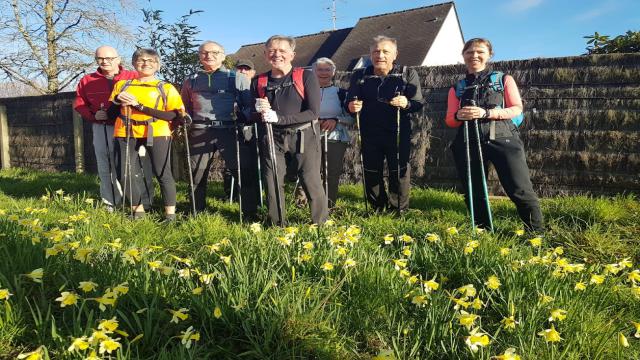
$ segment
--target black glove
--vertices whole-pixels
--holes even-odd
[[[189,126],[193,123],[192,119],[189,114],[185,113],[183,116],[179,115],[174,119],[174,123],[178,125],[179,126]]]

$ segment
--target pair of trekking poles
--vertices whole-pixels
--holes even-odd
[[[468,204],[472,229],[475,231],[476,227],[475,219],[474,198],[474,192],[472,180],[471,165],[472,160],[471,155],[471,149],[469,133],[469,121],[464,121],[463,134],[465,146],[467,184]],[[473,123],[477,148],[477,152],[479,163],[482,186],[482,190],[489,222],[489,230],[493,233],[493,220],[489,198],[487,182],[484,163],[478,118],[470,121]],[[473,89],[473,99],[468,100],[463,106],[477,106],[477,96],[479,85],[473,85],[465,88],[466,89]]]

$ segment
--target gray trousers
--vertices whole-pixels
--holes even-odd
[[[114,147],[114,125],[92,123],[93,143],[96,159],[97,168],[100,181],[100,194],[103,204],[111,206],[118,206],[122,200],[122,190],[118,178],[118,172],[116,168],[116,157],[115,159],[116,150]]]
[[[263,175],[266,186],[266,195],[268,207],[268,216],[271,223],[283,226],[287,224],[285,206],[284,180],[286,169],[285,153],[290,153],[295,159],[298,176],[308,197],[311,213],[312,222],[316,224],[322,224],[327,221],[328,213],[326,196],[320,175],[321,167],[320,129],[316,122],[315,130],[309,127],[301,131],[277,129],[273,129],[279,188],[276,189],[274,181],[274,164],[270,156],[269,145],[270,140],[266,135],[266,130],[263,124],[260,132],[261,158],[264,171]],[[279,220],[276,196],[278,190],[284,217]]]
[[[342,173],[344,155],[349,144],[342,142],[329,140],[327,143],[328,152],[327,161],[328,189],[329,206],[334,207],[336,203],[340,177]],[[324,168],[325,164],[324,153],[323,149],[322,166],[322,175],[324,178]],[[324,148],[324,138],[322,138],[322,145]]]

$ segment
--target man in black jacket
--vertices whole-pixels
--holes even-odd
[[[298,175],[307,194],[313,223],[322,225],[327,219],[328,213],[326,199],[320,176],[321,153],[320,142],[320,131],[317,119],[321,101],[320,90],[316,76],[312,72],[293,67],[291,63],[295,55],[295,39],[286,36],[276,35],[268,39],[265,45],[265,58],[271,66],[271,70],[254,78],[250,87],[256,100],[254,117],[263,123],[260,133],[261,152],[266,186],[269,219],[273,224],[286,225],[286,215],[284,209],[284,193],[285,153],[290,153],[295,159]],[[269,143],[274,140],[276,157],[275,165],[269,155]],[[270,139],[265,128],[266,123],[272,124],[274,139]],[[277,199],[280,199],[280,209],[282,209],[282,218],[279,214]],[[277,188],[274,179],[274,171],[278,174]]]
[[[361,144],[365,171],[366,198],[376,210],[397,210],[401,212],[407,209],[409,205],[410,179],[410,168],[409,164],[411,128],[409,114],[420,110],[423,105],[419,78],[415,70],[394,64],[398,54],[396,40],[385,36],[376,36],[370,49],[372,65],[355,71],[351,78],[348,96],[351,100],[348,105],[350,113],[360,112],[360,129],[362,140]],[[385,190],[383,176],[384,159],[387,161],[389,177],[389,197]],[[400,115],[399,144],[398,148],[398,110]]]

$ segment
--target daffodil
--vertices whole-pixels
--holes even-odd
[[[511,249],[509,248],[503,247],[502,249],[501,247],[499,251],[501,256],[507,256],[511,253]]]
[[[137,262],[141,261],[141,253],[139,249],[135,248],[130,248],[123,253],[123,257],[125,261],[129,263],[134,264]]]
[[[408,257],[411,256],[412,252],[410,247],[409,246],[405,246],[404,248],[403,246],[402,253],[403,255]]]
[[[309,241],[306,241],[302,243],[302,245],[303,249],[308,250],[308,251],[314,249],[314,245],[313,242]]]
[[[33,281],[37,283],[42,283],[42,279],[44,274],[44,272],[43,268],[38,268],[25,275],[25,276],[29,278]]]
[[[92,281],[80,281],[79,284],[78,288],[85,292],[85,293],[93,291],[98,287],[98,284]]]
[[[82,263],[86,263],[88,261],[93,250],[92,248],[79,248],[75,250],[74,258]]]
[[[583,282],[577,282],[574,287],[574,290],[577,291],[584,291],[586,289],[587,285]]]
[[[513,348],[507,348],[503,354],[495,356],[490,359],[495,360],[521,360],[521,357],[517,354],[515,349]]]
[[[617,264],[622,268],[630,268],[633,266],[633,262],[628,258],[626,258],[622,260]]]
[[[334,269],[334,265],[330,262],[325,262],[321,267],[322,270],[325,271],[330,271]]]
[[[83,336],[79,338],[74,338],[73,342],[72,343],[67,350],[69,352],[77,351],[78,350],[83,351],[89,348],[90,344],[86,336]]]
[[[113,332],[117,329],[119,324],[117,319],[115,318],[117,317],[114,317],[110,319],[102,320],[98,325],[98,329],[108,333]]]
[[[118,296],[127,294],[129,290],[128,284],[129,283],[125,282],[114,286],[113,291]]]
[[[474,353],[478,351],[480,347],[485,347],[491,342],[487,334],[481,332],[477,330],[479,329],[475,329],[471,331],[469,336],[465,338],[465,342],[470,349]]]
[[[415,240],[412,237],[406,234],[403,234],[399,236],[398,239],[399,242],[407,243],[411,243]]]
[[[549,319],[548,319],[550,322],[557,321],[559,322],[564,320],[566,318],[567,310],[557,309],[558,308],[551,310]]]
[[[231,263],[231,255],[225,256],[221,255],[220,258],[221,261],[226,265],[230,265]]]
[[[400,270],[406,268],[407,264],[407,260],[405,259],[393,259],[393,261],[395,269],[399,271]]]
[[[469,329],[473,326],[474,322],[479,318],[479,316],[475,314],[470,314],[463,310],[461,310],[459,314],[455,315],[458,319],[460,325],[467,327]]]
[[[515,329],[516,326],[519,322],[515,320],[515,316],[513,315],[511,315],[511,316],[503,318],[501,321],[502,326],[506,329],[511,330]]]
[[[473,284],[468,284],[458,288],[457,291],[461,293],[463,296],[468,297],[473,297],[476,295],[477,291],[474,286]]]
[[[536,237],[528,240],[531,246],[534,247],[540,247],[542,244],[542,238],[540,237]]]
[[[187,313],[190,310],[186,308],[181,308],[177,310],[168,309],[168,311],[172,314],[172,318],[170,322],[175,323],[186,320],[189,316]]]
[[[147,264],[151,269],[152,270],[159,270],[162,265],[162,261],[158,260],[154,260],[156,261],[151,261],[147,262]]]
[[[44,354],[44,348],[45,347],[41,346],[35,350],[31,352],[26,353],[22,353],[17,356],[17,359],[36,360],[40,360],[44,359],[43,352]]]
[[[193,289],[192,290],[192,294],[195,295],[201,295],[203,291],[203,287],[197,287]]]
[[[553,300],[554,302],[554,298],[545,294],[540,294],[539,301],[542,305],[544,305],[552,302]]]
[[[592,274],[591,278],[590,279],[590,283],[598,285],[603,283],[605,279],[605,276],[596,274]]]
[[[255,222],[250,225],[250,231],[256,234],[262,231],[261,223]]]
[[[350,268],[356,266],[356,262],[355,260],[351,258],[347,258],[344,263],[343,266],[345,268]]]
[[[394,236],[391,234],[386,234],[383,238],[385,246],[386,245],[390,245],[394,240]]]
[[[9,297],[13,295],[13,294],[10,293],[8,289],[0,289],[0,300],[8,301]]]
[[[473,253],[475,249],[479,247],[480,243],[476,240],[472,240],[468,242],[467,243],[464,248],[463,253],[465,254],[469,254]]]
[[[639,322],[631,321],[631,322],[635,329],[635,332],[634,337],[639,338],[640,338],[640,324]]]
[[[430,279],[430,280],[423,281],[423,286],[426,292],[428,293],[432,291],[433,290],[438,290],[438,289],[440,285],[434,279]]]
[[[291,237],[283,236],[279,236],[281,237],[276,237],[276,239],[280,245],[286,246],[290,246],[292,243],[292,239]]]
[[[485,283],[485,285],[489,288],[493,290],[497,290],[501,285],[501,283],[498,277],[494,275],[491,275],[487,280]]]
[[[186,330],[181,332],[180,339],[181,337],[181,343],[188,349],[192,346],[192,342],[196,342],[200,340],[200,333],[194,331],[193,326],[191,326]]]
[[[483,308],[485,304],[484,303],[480,298],[476,298],[472,301],[472,303],[471,305],[473,309],[479,310]]]
[[[417,296],[413,296],[411,301],[412,303],[412,304],[423,307],[424,306],[427,304],[427,300],[428,300],[427,296],[423,295],[415,295]]]
[[[547,329],[544,330],[538,333],[538,335],[544,337],[545,342],[558,342],[562,340],[562,339],[559,332],[557,332],[553,324],[552,323],[551,328]]]
[[[218,319],[222,316],[222,312],[220,308],[220,307],[217,306],[214,308],[213,315],[216,319]]]
[[[117,294],[111,291],[106,291],[104,295],[100,297],[90,299],[99,303],[99,307],[101,311],[105,311],[106,309],[106,305],[113,306],[115,305],[116,297],[117,299]]]
[[[381,350],[378,355],[370,359],[372,360],[396,360],[393,350],[388,349],[386,350]]]
[[[618,336],[618,344],[622,347],[629,347],[629,343],[627,339],[623,333],[619,331]]]
[[[117,341],[120,339],[112,339],[114,338],[107,337],[107,338],[103,340],[100,342],[99,353],[102,354],[106,353],[110,354],[114,351],[120,348],[121,348],[121,344]]]
[[[61,307],[71,306],[72,305],[76,305],[79,298],[77,294],[76,294],[72,292],[63,291],[65,292],[61,292],[61,296],[55,299],[55,301],[59,301]]]
[[[518,229],[514,231],[514,234],[517,236],[521,236],[525,234],[525,231],[522,229]]]
[[[627,279],[629,282],[633,282],[634,284],[640,282],[640,270],[636,269],[627,274]]]
[[[343,246],[340,246],[336,248],[336,254],[340,256],[344,256],[347,255],[349,249]]]
[[[440,241],[440,237],[436,234],[432,233],[427,233],[425,237],[426,240],[433,243],[436,243]]]
[[[450,227],[445,230],[447,234],[453,236],[453,235],[457,235],[459,233],[456,227]]]

